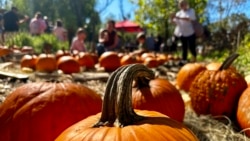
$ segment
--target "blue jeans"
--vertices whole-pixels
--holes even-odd
[[[105,48],[104,44],[100,43],[98,43],[96,47],[98,57],[99,55],[100,57],[102,53],[103,54],[105,52]]]

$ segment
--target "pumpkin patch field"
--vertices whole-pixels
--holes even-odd
[[[26,54],[17,56],[19,61],[7,59],[0,62],[0,141],[37,141],[96,140],[100,141],[123,140],[139,141],[144,140],[163,140],[180,141],[184,140],[197,141],[250,141],[250,95],[249,83],[241,73],[233,66],[233,62],[237,60],[238,54],[231,55],[221,63],[207,62],[188,63],[183,66],[178,65],[179,59],[169,55],[152,53],[135,53],[131,54],[108,52],[99,57],[91,53],[81,53],[77,52],[71,53],[61,50],[56,53]],[[5,55],[10,55],[7,50]]]

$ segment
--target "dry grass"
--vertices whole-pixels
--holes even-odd
[[[207,115],[205,115],[197,116],[194,112],[190,107],[187,107],[184,122],[196,135],[201,141],[249,141],[250,139],[244,133],[244,131],[237,131],[239,130],[237,126],[228,118],[225,116],[220,116],[214,117]]]

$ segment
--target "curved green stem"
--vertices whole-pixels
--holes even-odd
[[[226,59],[223,63],[219,69],[220,71],[223,70],[228,69],[236,58],[240,55],[236,53],[235,53],[231,55],[227,58]]]
[[[105,93],[102,112],[101,117],[98,123],[94,125],[94,127],[98,127],[106,125],[113,125],[116,120],[118,124],[121,127],[128,125],[133,124],[133,123],[143,119],[143,117],[136,114],[133,109],[132,104],[132,84],[134,79],[141,78],[143,77],[149,79],[153,79],[154,77],[154,72],[149,69],[145,66],[140,64],[135,64],[131,65],[128,65],[120,68],[113,73],[112,74],[109,79]]]

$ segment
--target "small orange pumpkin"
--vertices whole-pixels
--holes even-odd
[[[104,68],[106,72],[107,71],[113,71],[117,69],[119,66],[120,68],[120,60],[117,53],[116,52],[108,51],[106,52],[105,52],[100,56],[99,61],[100,66]]]
[[[134,78],[142,77],[146,77],[150,79],[154,78],[154,73],[144,66],[140,64],[135,64],[119,68],[110,76],[108,82],[104,97],[103,108],[102,113],[97,115],[91,116],[75,124],[65,130],[57,137],[55,141],[68,141],[72,140],[91,141],[133,141],[141,141],[145,140],[154,141],[161,141],[165,140],[178,141],[198,141],[197,137],[186,127],[182,124],[164,115],[154,111],[148,111],[136,110],[135,112],[132,106],[131,94],[132,90],[132,82]]]
[[[168,61],[168,56],[165,54],[157,54],[156,57],[157,60],[159,65],[163,65],[164,63]]]
[[[57,51],[55,57],[56,55],[56,59],[57,61],[60,57],[65,56],[70,56],[70,52],[65,50],[66,49],[61,49],[63,50],[59,50]]]
[[[35,70],[36,66],[37,56],[35,55],[30,55],[26,54],[28,55],[24,55],[21,60],[20,65],[21,63],[21,68],[30,68],[34,70]]]
[[[149,58],[145,58],[143,62],[143,64],[150,68],[155,68],[159,66],[158,61],[155,57],[147,57]]]
[[[133,64],[137,63],[137,61],[135,57],[128,54],[124,55],[123,56],[120,60],[121,65],[123,66],[124,65]]]
[[[36,70],[42,72],[46,72],[50,73],[56,71],[57,69],[57,64],[55,56],[52,54],[40,54],[37,59],[36,64]]]
[[[67,74],[76,73],[80,72],[80,66],[76,59],[74,57],[70,56],[62,56],[58,59],[57,64],[57,68],[63,71],[63,73]]]
[[[137,86],[133,89],[132,97],[133,103],[133,107],[136,109],[145,110],[156,111],[166,115],[175,120],[182,122],[184,117],[185,111],[185,107],[184,102],[180,93],[171,83],[164,79],[159,78],[155,78],[157,79],[149,80],[145,79],[145,80],[138,79],[136,82]],[[166,106],[166,102],[167,104],[169,106]]]
[[[80,52],[76,55],[75,56],[76,59],[80,65],[81,66],[82,66],[88,69],[93,69],[95,66],[95,62],[91,54],[89,53],[84,52]]]
[[[176,80],[176,84],[178,87],[180,89],[188,92],[193,81],[198,74],[202,71],[206,70],[206,67],[203,65],[199,63],[189,63],[187,64],[186,64],[182,67],[181,68],[177,74]]]
[[[156,56],[156,54],[148,52],[144,52],[146,53],[142,53],[141,56],[141,60],[144,61],[148,58],[155,58]]]
[[[11,49],[10,49],[6,46],[0,46],[0,57],[7,55],[13,52],[12,51]]]

